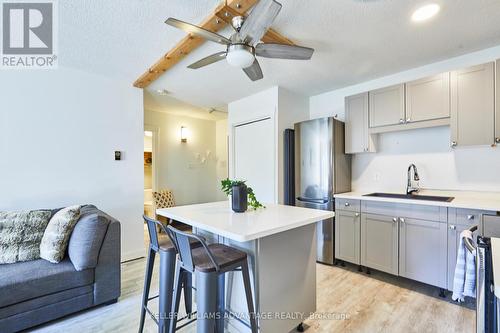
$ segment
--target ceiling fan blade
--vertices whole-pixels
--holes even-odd
[[[256,55],[263,57],[270,58],[290,59],[299,60],[310,60],[314,52],[314,49],[306,47],[290,45],[280,44],[266,43],[258,43],[255,48]]]
[[[197,69],[211,64],[219,61],[225,59],[226,55],[225,51],[221,52],[219,52],[206,57],[188,66],[188,68],[195,69]]]
[[[225,45],[229,45],[231,43],[230,40],[223,36],[195,25],[173,18],[169,18],[164,22],[167,24],[182,30],[186,32],[211,41]]]
[[[263,74],[260,66],[256,58],[253,63],[250,67],[244,68],[243,70],[252,81],[256,81],[261,79],[263,78]]]
[[[248,44],[252,45],[260,41],[271,25],[280,11],[282,6],[281,4],[274,0],[260,0],[245,20],[241,29],[240,30],[240,35]]]

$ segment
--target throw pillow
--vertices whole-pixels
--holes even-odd
[[[51,210],[36,210],[32,211],[10,212],[0,212],[0,264],[6,264],[34,260],[40,258],[40,244],[46,227],[50,219],[51,214]]]
[[[51,218],[43,235],[40,245],[40,257],[52,263],[59,263],[65,256],[70,236],[80,216],[80,205],[63,208],[59,211]]]

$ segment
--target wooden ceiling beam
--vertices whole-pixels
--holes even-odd
[[[204,39],[189,34],[182,39],[169,51],[165,54],[154,64],[134,82],[134,86],[140,88],[145,88],[158,78],[165,72],[182,60],[185,56],[205,42]],[[217,32],[231,22],[232,17],[245,14],[251,8],[256,4],[258,0],[228,0],[216,7],[213,13],[206,18],[199,26],[211,31]],[[261,40],[266,43],[277,43],[293,45],[293,42],[272,29],[269,29]]]

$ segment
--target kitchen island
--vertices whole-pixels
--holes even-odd
[[[192,226],[194,232],[205,237],[208,242],[219,242],[248,252],[255,308],[258,315],[259,333],[288,332],[292,330],[316,310],[316,249],[315,222],[333,217],[333,212],[273,204],[266,204],[266,208],[239,213],[232,212],[228,201],[158,209],[157,214]],[[227,274],[225,309],[228,314],[225,325],[233,331],[249,332],[246,303],[241,273],[233,272]]]

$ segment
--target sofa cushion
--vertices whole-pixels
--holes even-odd
[[[58,264],[51,263],[43,259],[12,264],[0,265],[0,307],[6,306],[42,296],[47,295],[69,289],[92,284],[94,281],[94,270],[90,269],[81,271],[77,271],[69,259],[70,258],[66,258]]]
[[[23,261],[28,261],[40,258],[40,243],[51,214],[51,210],[34,210],[32,211],[10,212],[0,212],[0,264],[8,264]]]
[[[72,206],[62,209],[53,215],[48,224],[43,235],[40,246],[40,257],[53,263],[59,263],[65,256],[70,236],[80,216],[80,205],[75,206]]]
[[[95,267],[97,265],[99,252],[111,218],[106,214],[99,210],[94,205],[84,205],[80,211],[80,218],[74,228],[69,240],[68,251],[69,257],[77,270],[82,270]]]

